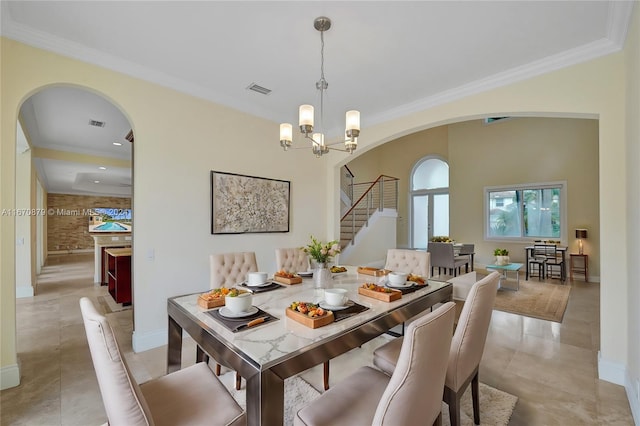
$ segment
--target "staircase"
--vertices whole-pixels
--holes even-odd
[[[375,181],[357,184],[353,183],[350,184],[351,199],[355,200],[343,215],[341,219],[340,236],[340,245],[343,248],[350,244],[355,244],[355,238],[359,230],[368,225],[369,218],[377,211],[381,211],[384,209],[392,209],[397,210],[398,196],[398,179],[390,176],[380,175]],[[345,191],[343,187],[342,191],[344,196]]]

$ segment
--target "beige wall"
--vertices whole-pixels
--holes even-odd
[[[327,232],[326,203],[318,194],[325,194],[327,182],[324,160],[316,159],[307,149],[284,152],[279,146],[277,124],[124,75],[34,48],[2,37],[1,51],[2,93],[0,158],[2,162],[0,208],[15,207],[15,135],[17,115],[22,102],[35,92],[50,85],[67,84],[83,87],[109,99],[122,110],[132,124],[136,137],[133,179],[134,192],[133,205],[135,226],[133,232],[134,328],[133,342],[135,350],[144,350],[166,343],[166,299],[174,295],[207,290],[209,283],[209,254],[236,251],[255,251],[261,270],[275,271],[275,247],[303,246],[311,234],[328,241],[339,234]],[[210,235],[210,189],[209,172],[216,170],[291,181],[291,231],[287,233],[235,235]],[[2,338],[0,367],[17,368],[15,332],[15,230],[12,218],[1,217],[1,316]],[[343,157],[347,154],[333,153],[329,156]],[[296,107],[292,106],[292,116],[296,115]]]
[[[628,321],[629,327],[627,338],[629,342],[628,363],[628,368],[625,382],[636,424],[640,423],[640,343],[640,308],[640,285],[636,277],[640,277],[640,247],[637,242],[640,241],[640,192],[638,188],[640,181],[640,45],[640,5],[636,3],[631,27],[627,36],[627,44],[625,48],[626,90],[626,115],[627,119],[626,134],[627,143],[626,158],[627,173],[626,180],[630,185],[627,192],[628,202],[627,211],[628,217],[627,234],[618,241],[622,245],[626,242],[628,260],[629,293],[625,303],[629,313]]]
[[[599,143],[598,167],[600,171],[598,185],[600,197],[599,212],[601,290],[600,294],[601,320],[599,371],[602,378],[619,383],[624,382],[629,348],[628,332],[629,316],[627,306],[619,302],[627,298],[629,286],[638,284],[629,281],[627,274],[627,252],[621,246],[627,235],[627,197],[631,190],[628,186],[632,184],[634,192],[638,190],[637,182],[627,182],[625,157],[627,141],[625,137],[625,69],[623,53],[608,56],[466,97],[369,127],[361,133],[357,155],[405,135],[446,124],[490,116],[537,116],[599,119],[598,137]],[[349,160],[331,160],[330,187],[338,188],[340,166]],[[328,193],[329,209],[334,212],[339,210],[337,198]],[[329,214],[330,227],[337,231],[340,223]],[[634,46],[639,40],[629,40]]]
[[[584,241],[585,251],[590,257],[590,274],[592,279],[599,279],[599,256],[598,125],[597,120],[521,117],[486,125],[479,119],[441,126],[412,134],[392,141],[368,152],[348,163],[358,182],[360,176],[376,176],[383,173],[400,178],[399,191],[399,213],[397,243],[398,247],[409,246],[409,198],[411,173],[417,161],[427,156],[439,156],[450,164],[450,235],[459,241],[474,243],[476,247],[476,262],[485,264],[493,261],[492,252],[497,245],[508,248],[514,261],[524,261],[524,243],[500,243],[484,241],[484,207],[483,192],[485,186],[561,181],[568,181],[568,211],[566,232],[563,236],[563,243],[569,245],[569,252],[577,253],[577,241],[571,233],[577,227],[589,228],[589,239]]]
[[[591,279],[599,277],[599,240],[598,141],[598,124],[597,120],[545,118],[515,118],[487,125],[478,120],[451,125],[449,130],[450,180],[451,196],[450,201],[451,233],[457,240],[474,242],[476,246],[476,261],[482,264],[493,263],[493,250],[498,247],[508,248],[513,261],[525,262],[524,248],[527,243],[507,243],[484,240],[484,187],[558,181],[565,181],[567,185],[567,221],[561,241],[569,246],[569,252],[578,253],[574,230],[577,226],[589,229],[588,240],[584,241],[585,253],[589,254]]]
[[[95,208],[119,208],[126,209],[131,208],[131,198],[91,196],[49,193],[47,197],[47,204],[50,212],[47,216],[47,252],[94,249],[94,241],[89,232],[89,216],[84,214],[88,210]]]

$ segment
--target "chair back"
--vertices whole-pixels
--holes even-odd
[[[481,360],[483,353],[499,282],[500,274],[496,270],[473,285],[464,303],[453,338],[450,351],[445,386],[457,392],[478,366]]]
[[[112,329],[106,318],[97,311],[90,299],[83,297],[80,301],[80,306],[92,359],[109,424],[114,425],[153,425],[154,423],[144,398],[122,355]]]
[[[469,255],[475,253],[475,251],[474,244],[462,244],[462,246],[459,252],[459,255]]]
[[[235,253],[213,254],[210,257],[210,288],[219,288],[224,286],[229,287],[236,285],[241,282],[246,280],[246,276],[248,272],[258,272],[256,257],[254,252],[237,252]]]
[[[428,252],[403,249],[388,249],[387,254],[385,269],[394,271],[405,272],[411,274],[418,275],[426,278],[430,278],[430,255]]]
[[[408,425],[423,424],[431,425],[440,414],[444,384],[444,380],[453,331],[453,323],[455,315],[455,303],[448,302],[432,312],[411,323],[405,333],[396,367],[376,409],[373,424],[377,425],[386,424]]]
[[[276,260],[276,270],[281,270],[283,269],[288,272],[303,272],[308,271],[310,267],[309,256],[302,248],[280,248],[275,250]]]
[[[437,242],[428,242],[427,250],[430,254],[430,258],[431,266],[441,268],[454,268],[454,249],[453,244],[449,243]]]

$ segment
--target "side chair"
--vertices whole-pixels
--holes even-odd
[[[430,268],[430,255],[428,252],[422,251],[403,249],[388,249],[387,252],[386,263],[384,268],[388,270],[406,272],[406,273],[418,275],[425,278],[425,279],[431,277]]]
[[[210,255],[210,288],[231,287],[245,280],[248,272],[258,272],[258,270],[255,252],[237,252],[233,253],[214,254]],[[198,345],[196,351],[196,360],[208,363],[209,357]],[[239,390],[241,386],[241,376],[236,372],[236,389]],[[215,372],[219,376],[221,372],[221,367],[219,363],[216,363]]]
[[[288,272],[304,272],[309,270],[310,266],[309,256],[300,248],[279,248],[275,250],[276,260],[276,270],[280,270],[284,269]]]
[[[397,367],[391,377],[371,367],[362,367],[330,389],[299,411],[294,419],[294,426],[317,426],[424,425],[441,424],[441,402],[449,350],[451,343],[455,313],[455,303],[447,302],[432,312],[414,322],[408,327],[398,359]]]
[[[457,276],[459,269],[463,266],[468,263],[468,259],[455,258],[453,244],[441,242],[428,242],[427,250],[430,254],[431,270],[432,276],[433,274],[434,268],[438,268],[438,274],[443,267],[445,270],[445,274],[448,273],[452,275]]]
[[[238,426],[246,424],[246,415],[224,386],[205,363],[199,363],[139,385],[130,371],[110,325],[104,316],[99,313],[89,298],[84,297],[80,299],[80,306],[92,359],[109,424],[113,426],[133,426],[216,425],[229,425]]]
[[[451,426],[460,426],[460,399],[471,382],[474,417],[474,421],[476,425],[480,424],[479,389],[478,371],[485,344],[499,282],[500,274],[496,270],[473,285],[465,302],[459,318],[450,348],[443,397],[443,401],[448,404]],[[398,338],[374,350],[374,365],[390,376],[395,373],[403,345],[403,338]]]

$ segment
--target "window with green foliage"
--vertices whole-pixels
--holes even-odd
[[[529,240],[541,238],[565,239],[563,233],[566,214],[566,207],[565,182],[550,182],[552,183],[517,185],[506,187],[485,187],[485,201],[486,227],[485,234],[487,239]]]

